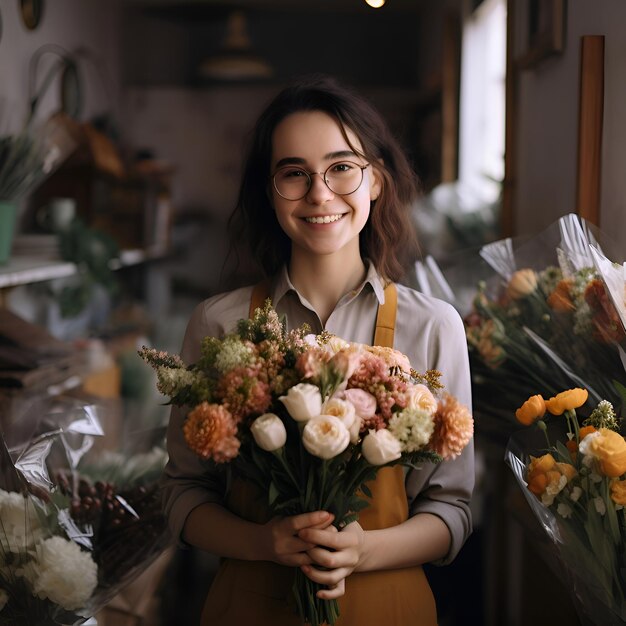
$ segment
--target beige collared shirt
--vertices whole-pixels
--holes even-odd
[[[444,387],[463,403],[471,408],[471,394],[468,355],[463,323],[455,309],[448,304],[399,284],[394,347],[408,356],[414,369],[421,372],[431,369],[441,370]],[[471,443],[457,459],[436,464],[426,463],[418,470],[412,469],[407,472],[406,489],[411,515],[428,512],[439,516],[449,528],[452,539],[450,552],[439,564],[448,563],[454,558],[471,532],[471,518],[469,503],[474,484],[474,451]],[[169,461],[165,469],[163,481],[165,510],[175,537],[180,537],[185,520],[193,508],[203,503],[223,501],[223,483],[186,445],[182,433],[183,412],[173,409],[168,430]],[[197,305],[189,321],[181,353],[183,360],[189,364],[199,360],[201,339],[205,336],[220,337],[233,330],[239,319],[248,317],[252,287],[246,287],[214,296]],[[384,285],[372,264],[362,285],[342,297],[326,323],[326,330],[346,340],[372,344],[378,304],[384,302]],[[296,292],[285,268],[275,278],[270,289],[272,302],[279,315],[286,315],[289,329],[307,322],[316,334],[324,329],[319,317],[308,301]]]

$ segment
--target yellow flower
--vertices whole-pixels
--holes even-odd
[[[521,269],[513,274],[507,286],[507,295],[512,299],[520,299],[533,293],[537,287],[537,276],[533,269]]]
[[[566,483],[571,481],[577,474],[576,469],[568,463],[556,462],[553,456],[549,453],[537,458],[531,456],[531,461],[528,467],[527,477],[529,490],[537,496],[541,496],[546,492],[554,495],[560,491]],[[562,481],[562,477],[565,477],[565,481]]]
[[[626,506],[626,480],[616,480],[611,483],[610,487],[611,497],[614,502],[619,505]]]
[[[517,409],[515,414],[518,421],[526,426],[530,425],[540,418],[543,417],[546,411],[546,403],[541,395],[534,395],[524,402],[524,403],[521,407]]]
[[[576,409],[583,405],[587,401],[588,395],[587,389],[575,388],[560,393],[545,402],[547,410],[554,415],[560,415],[566,411]]]
[[[623,436],[616,432],[608,429],[603,428],[598,431],[598,434],[590,438],[588,449],[592,456],[598,459],[601,472],[606,476],[613,478],[617,478],[626,473],[626,441]]]
[[[546,489],[549,482],[548,473],[554,469],[556,462],[552,455],[548,453],[540,457],[531,457],[531,461],[528,467],[527,477],[529,490],[536,495],[541,495]]]

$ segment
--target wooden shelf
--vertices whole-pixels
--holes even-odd
[[[6,265],[0,265],[0,289],[8,288],[72,276],[78,271],[74,263],[58,260],[52,260],[44,258],[21,256],[12,256]],[[115,270],[153,260],[165,257],[169,251],[164,246],[147,249],[131,249],[121,251],[119,258],[111,260],[111,267]]]

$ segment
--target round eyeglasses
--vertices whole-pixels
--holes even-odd
[[[363,165],[349,161],[334,162],[323,172],[309,172],[301,167],[290,165],[279,168],[272,176],[273,184],[276,191],[282,198],[289,200],[299,200],[306,196],[312,186],[312,175],[319,174],[326,185],[334,194],[343,196],[354,193],[361,185],[363,178],[363,172],[370,164]]]

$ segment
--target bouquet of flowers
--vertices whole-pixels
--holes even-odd
[[[258,487],[273,515],[290,515],[322,509],[334,514],[334,525],[340,529],[358,518],[359,511],[368,505],[368,483],[381,467],[399,464],[414,466],[423,460],[436,461],[457,456],[473,436],[473,421],[468,409],[440,388],[440,373],[432,370],[422,375],[413,370],[406,356],[396,350],[350,343],[329,334],[310,335],[306,326],[288,332],[268,300],[262,309],[257,309],[252,319],[238,321],[237,331],[222,338],[204,337],[199,362],[187,366],[179,357],[144,347],[139,354],[157,371],[159,390],[176,405],[190,407],[183,428],[188,446],[203,458],[227,467]],[[296,568],[293,588],[301,619],[316,626],[323,623],[334,624],[338,615],[337,603],[316,598],[319,587]]]
[[[478,284],[469,310],[460,311],[465,322],[471,365],[475,406],[485,415],[492,415],[503,424],[514,425],[509,408],[536,392],[548,397],[555,395],[560,389],[576,386],[585,387],[594,403],[606,398],[618,407],[622,400],[617,381],[623,380],[626,355],[622,347],[626,336],[626,274],[624,268],[608,260],[604,255],[590,227],[574,215],[567,215],[541,234],[525,242],[517,242],[507,239],[486,245],[480,251],[482,279]],[[447,293],[458,291],[447,283]]]
[[[581,423],[576,411],[587,402],[588,393],[586,389],[576,388],[562,392],[547,400],[538,394],[531,397],[516,411],[517,420],[526,426],[535,425],[538,434],[544,439],[544,446],[530,441],[527,432],[523,430],[511,436],[506,453],[506,461],[513,471],[534,513],[552,542],[570,581],[575,604],[584,623],[614,625],[626,623],[626,575],[624,569],[626,556],[626,441],[619,431],[619,420],[610,402],[602,399]],[[549,433],[554,425],[560,433],[565,432],[565,437],[552,444]],[[562,417],[557,424],[543,417],[547,414]]]
[[[28,439],[8,449],[4,435],[1,443],[0,522],[0,623],[14,626],[68,624],[80,624],[98,611],[124,586],[141,573],[169,544],[170,540],[157,491],[157,480],[166,461],[165,449],[161,446],[132,454],[98,448],[98,438],[104,434],[96,407],[68,400],[57,403],[34,429]]]

